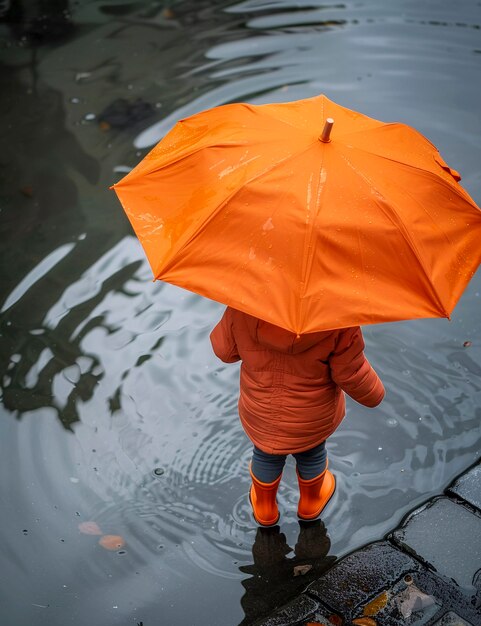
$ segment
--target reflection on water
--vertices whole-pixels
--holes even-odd
[[[315,580],[336,561],[336,556],[328,556],[330,544],[326,529],[321,520],[311,522],[299,522],[298,536],[293,550],[287,543],[285,534],[281,532],[279,526],[271,528],[258,528],[252,548],[253,563],[240,567],[240,570],[250,576],[242,581],[246,592],[240,601],[245,615],[242,625],[251,624],[261,614],[269,614],[274,606],[283,606],[295,589],[299,594],[311,582]]]
[[[476,166],[480,159],[478,101],[480,8],[467,0],[454,4],[405,2],[402,15],[381,0],[327,4],[316,1],[135,3],[104,0],[71,7],[72,28],[63,40],[24,41],[25,25],[18,21],[0,26],[2,141],[12,152],[2,163],[2,292],[0,322],[2,402],[0,428],[3,449],[0,473],[2,506],[1,555],[8,578],[0,587],[0,602],[10,623],[20,626],[60,623],[226,625],[247,624],[291,597],[337,557],[388,532],[407,511],[441,489],[476,458],[480,444],[481,364],[480,276],[474,279],[450,321],[428,320],[366,328],[367,352],[387,386],[388,396],[377,412],[348,402],[348,416],[329,442],[330,463],[338,477],[338,488],[320,523],[302,528],[295,517],[297,490],[294,467],[288,464],[280,490],[281,529],[257,531],[247,504],[249,447],[236,414],[238,369],[222,365],[211,353],[208,335],[223,307],[171,286],[152,282],[147,263],[109,186],[134,165],[177,119],[203,108],[239,99],[258,103],[307,97],[322,92],[340,103],[380,119],[406,121],[425,133],[464,176],[465,187],[480,204],[481,188]],[[109,125],[102,114],[118,100],[147,103],[154,116]],[[94,522],[104,535],[120,535],[127,543],[117,551],[104,550],[97,535],[78,531],[83,522]],[[312,564],[305,576],[293,576],[294,566]]]

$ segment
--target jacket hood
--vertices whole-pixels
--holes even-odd
[[[296,354],[304,352],[328,337],[338,331],[326,331],[297,335],[292,332],[259,319],[256,321],[255,338],[258,343],[270,349],[290,354]]]

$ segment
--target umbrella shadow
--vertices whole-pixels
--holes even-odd
[[[312,522],[299,521],[299,535],[293,550],[289,545],[285,535],[278,526],[267,528],[258,528],[252,549],[253,563],[239,568],[241,572],[251,575],[241,582],[246,591],[240,602],[245,615],[239,626],[248,626],[286,603],[304,590],[307,585],[319,577],[322,573],[333,565],[337,557],[329,554],[331,543],[324,524],[320,519]],[[295,556],[288,556],[293,552]]]

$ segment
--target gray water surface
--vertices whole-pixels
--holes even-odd
[[[248,624],[290,598],[337,558],[389,531],[414,507],[442,489],[479,456],[481,404],[481,277],[478,272],[449,320],[423,320],[364,328],[368,356],[386,385],[387,397],[374,412],[348,400],[347,417],[328,443],[330,463],[338,479],[337,492],[318,525],[302,530],[295,516],[297,485],[291,462],[280,487],[281,534],[258,534],[247,505],[249,445],[236,414],[238,365],[224,366],[212,355],[208,335],[224,307],[151,278],[150,269],[110,186],[126,174],[180,117],[230,101],[266,102],[292,100],[324,93],[336,102],[381,120],[406,122],[424,133],[463,176],[462,183],[477,203],[481,203],[481,29],[481,3],[470,0],[336,3],[275,1],[155,3],[96,1],[72,4],[60,29],[39,30],[38,15],[31,8],[24,21],[0,23],[1,249],[0,360],[2,381],[0,488],[0,605],[1,623],[10,626],[84,625],[221,626]],[[132,107],[124,120],[99,123],[107,107],[120,98],[146,105],[144,118],[135,120]],[[93,521],[101,534],[121,536],[125,544],[108,551],[98,543],[101,536],[79,531]],[[315,566],[305,577],[293,577],[293,566],[305,562]]]

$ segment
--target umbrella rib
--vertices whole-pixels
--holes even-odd
[[[411,163],[390,157],[358,147],[354,147],[351,149],[362,152],[383,160],[402,165],[412,170],[416,170],[433,179],[437,183],[443,186],[448,191],[456,194],[460,198],[467,202],[476,208],[478,208],[473,200],[462,186],[458,184],[454,186],[446,181],[442,176],[422,167],[416,166]]]
[[[147,172],[139,167],[142,162],[135,167],[119,181],[110,187],[110,189],[122,188],[126,184],[130,184],[137,179],[142,178],[158,171],[165,167],[170,166],[192,156],[198,152],[206,149],[238,146],[243,142],[237,141],[233,141],[231,142],[218,142],[214,144],[205,145],[201,145],[190,151],[187,151],[177,156],[173,159],[160,164],[160,166],[157,162],[155,168],[148,171]],[[156,149],[154,148],[152,152]]]
[[[437,182],[442,184],[451,191],[455,192],[458,196],[464,198],[474,205],[473,201],[465,189],[460,186],[457,189],[451,186],[439,175],[427,169],[420,167],[408,162],[381,154],[358,146],[350,147],[354,150],[365,153],[380,159],[383,159],[390,162],[402,165],[410,169],[419,171],[435,178]]]
[[[315,214],[311,217],[309,227],[305,235],[305,242],[308,244],[304,246],[304,256],[302,265],[301,286],[300,296],[301,306],[305,303],[305,294],[311,275],[315,250],[314,249],[313,241],[315,230],[314,226],[319,212],[321,203],[320,201],[323,188],[322,177],[325,153],[323,150],[322,159],[319,168],[319,172],[317,182],[315,206]],[[300,309],[300,319],[303,318],[304,311]]]
[[[262,115],[264,115],[275,121],[276,123],[285,125],[289,127],[294,129],[299,132],[305,131],[304,127],[292,123],[285,119],[281,119],[277,117],[266,109],[272,105],[268,104],[265,104],[263,105],[253,105],[259,107],[259,109],[262,109]],[[324,103],[322,103],[322,108],[320,116],[321,122],[323,119]],[[314,97],[310,99],[315,99]],[[246,106],[251,106],[250,104]],[[262,107],[266,107],[265,109]]]
[[[409,231],[400,216],[392,207],[391,211],[387,211],[385,206],[375,199],[376,203],[387,217],[391,220],[392,223],[397,225],[401,224],[403,228],[398,230],[408,244],[416,259],[430,288],[431,294],[440,310],[442,310],[447,318],[449,318],[449,313],[441,300],[431,279],[415,243],[409,233]],[[376,186],[370,180],[366,174],[361,172],[355,168],[346,156],[342,155],[347,165],[359,176],[366,182],[370,189],[376,190]],[[393,217],[393,212],[396,216],[397,220]],[[421,169],[424,172],[429,173]]]

